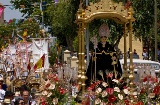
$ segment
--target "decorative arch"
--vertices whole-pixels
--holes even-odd
[[[78,57],[79,55],[78,72],[79,83],[82,87],[82,93],[84,93],[85,89],[85,80],[87,79],[85,75],[86,70],[85,69],[85,65],[84,58],[85,54],[84,47],[85,46],[84,39],[84,32],[87,26],[92,20],[97,19],[102,19],[106,18],[107,19],[111,19],[115,21],[116,23],[125,25],[124,26],[124,53],[124,63],[123,68],[125,71],[125,77],[127,73],[127,53],[126,55],[127,50],[125,44],[126,46],[126,30],[128,27],[129,33],[129,47],[131,52],[130,53],[130,69],[131,73],[129,76],[129,77],[131,81],[130,84],[132,88],[133,86],[133,77],[134,79],[133,72],[134,67],[133,69],[132,46],[132,22],[136,21],[132,14],[134,13],[132,7],[130,7],[126,8],[123,4],[122,2],[116,3],[111,0],[100,0],[99,2],[95,3],[90,2],[89,6],[86,7],[88,8],[83,9],[82,7],[82,3],[80,3],[79,8],[76,15],[76,21],[75,21],[78,26],[78,30],[79,46]]]

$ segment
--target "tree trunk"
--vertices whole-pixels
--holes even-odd
[[[114,46],[117,52],[119,50],[118,45],[120,41],[120,39],[123,37],[119,35],[119,37],[118,38],[114,44]]]
[[[73,45],[73,38],[69,37],[71,36],[66,36],[66,38],[68,49],[69,51],[73,52],[73,48],[74,49],[72,45]]]

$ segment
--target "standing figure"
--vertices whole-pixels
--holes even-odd
[[[113,74],[113,78],[120,78],[122,74],[122,71],[120,63],[118,58],[117,57],[116,51],[115,51],[113,46],[107,42],[107,38],[108,38],[110,31],[109,33],[109,29],[107,25],[106,24],[102,24],[99,29],[100,43],[99,41],[95,50],[95,52],[93,52],[89,65],[87,70],[86,75],[88,79],[86,80],[86,84],[88,85],[93,82],[97,80],[102,80],[107,82],[108,81],[106,77],[110,74]]]
[[[143,58],[143,60],[147,60],[148,56],[148,54],[145,48],[142,54]]]

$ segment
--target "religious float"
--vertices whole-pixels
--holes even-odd
[[[19,91],[22,85],[27,85],[30,89],[30,91],[34,92],[37,98],[37,105],[104,105],[142,105],[153,104],[160,105],[160,77],[155,72],[155,68],[149,64],[144,65],[142,64],[133,65],[132,48],[132,24],[135,20],[133,16],[134,11],[131,6],[124,6],[123,3],[116,3],[111,0],[101,0],[96,3],[91,3],[85,8],[82,7],[82,0],[80,3],[78,11],[77,11],[75,23],[78,25],[78,36],[79,40],[78,58],[74,56],[70,59],[70,54],[68,50],[64,52],[64,57],[63,63],[57,61],[52,69],[49,67],[48,56],[48,38],[33,38],[31,43],[26,41],[17,43],[12,45],[9,45],[8,48],[4,49],[1,55],[1,60],[0,71],[8,86],[10,90],[14,92]],[[106,40],[109,35],[109,28],[104,22],[99,29],[99,35],[102,42],[98,42],[97,37],[92,37],[91,40],[94,45],[94,50],[91,61],[89,63],[93,64],[93,66],[89,65],[86,66],[85,57],[85,43],[84,39],[87,34],[83,34],[87,28],[89,23],[95,19],[110,19],[114,20],[117,24],[122,24],[124,28],[123,34],[124,40],[124,52],[127,52],[126,43],[126,35],[129,35],[130,61],[129,65],[127,65],[127,53],[124,53],[124,63],[122,68],[120,68],[119,60],[114,49]],[[137,67],[138,81],[134,82],[134,68]]]

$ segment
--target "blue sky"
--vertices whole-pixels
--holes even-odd
[[[23,18],[21,12],[20,14],[19,10],[15,10],[15,9],[12,10],[8,7],[10,6],[7,6],[4,11],[4,20],[9,21],[9,20],[14,18],[18,19],[22,19]],[[10,0],[0,0],[0,4],[1,3],[4,5],[11,5],[10,2]]]

